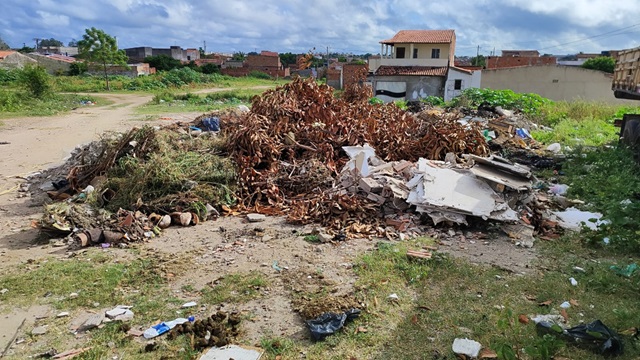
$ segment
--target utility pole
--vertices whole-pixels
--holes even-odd
[[[477,53],[476,58],[480,57],[479,56],[479,53],[480,47],[478,44],[477,49]]]
[[[39,41],[42,39],[38,38],[33,38],[34,41],[35,39],[36,47],[36,51],[38,50],[39,46]]]
[[[207,52],[206,51],[206,41],[203,41],[204,49],[204,54],[206,57]]]

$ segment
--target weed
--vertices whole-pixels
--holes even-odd
[[[461,95],[453,99],[449,105],[454,107],[459,106],[477,106],[484,103],[493,106],[500,106],[506,109],[512,109],[521,111],[526,114],[534,115],[539,113],[542,106],[551,102],[551,100],[544,98],[539,95],[530,93],[524,94],[516,93],[511,90],[497,90],[489,89],[469,88],[462,91]]]
[[[260,288],[267,286],[267,281],[262,274],[256,272],[252,272],[247,274],[230,274],[219,280],[217,284],[212,287],[208,287],[201,290],[202,297],[200,303],[215,305],[223,303],[241,303],[260,297]]]
[[[258,79],[264,79],[269,80],[267,79],[272,79],[271,75],[268,74],[260,71],[254,70],[250,72],[248,72],[250,73],[246,76]]]
[[[308,242],[311,243],[320,243],[321,241],[318,235],[313,234],[309,234],[304,236],[303,240]]]
[[[268,356],[273,357],[284,355],[292,353],[294,346],[293,341],[289,339],[278,337],[265,337],[260,340],[261,347],[263,348]]]
[[[426,97],[421,99],[421,101],[429,105],[434,106],[442,106],[444,105],[444,101],[443,98],[436,96],[428,96]]]

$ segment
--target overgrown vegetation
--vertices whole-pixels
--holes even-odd
[[[106,208],[114,212],[121,208],[130,208],[139,200],[153,208],[167,206],[173,208],[178,206],[204,216],[206,205],[232,204],[235,200],[234,196],[236,177],[235,167],[229,158],[220,156],[225,148],[225,139],[215,136],[192,137],[173,131],[156,131],[150,127],[145,127],[137,131],[134,141],[146,142],[148,151],[145,155],[123,156],[107,175],[108,181],[106,186],[116,192]],[[172,209],[161,209],[167,211]]]
[[[506,109],[518,110],[528,115],[535,115],[539,113],[542,106],[551,102],[537,94],[529,93],[523,94],[515,92],[511,90],[500,90],[473,88],[469,88],[462,91],[461,95],[453,99],[449,105],[452,106],[467,106],[476,107],[482,104],[490,106],[500,106]]]
[[[583,68],[597,70],[602,71],[608,73],[613,73],[615,69],[615,59],[611,57],[607,56],[599,56],[601,57],[591,58],[586,60],[582,66]]]

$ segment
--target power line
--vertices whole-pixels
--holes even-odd
[[[588,37],[582,39],[556,45],[543,48],[539,48],[538,50],[543,50],[555,48],[584,41],[589,40],[600,37],[610,34],[619,32],[620,31],[629,29],[635,27],[640,26],[640,23],[622,28],[615,30],[599,34]],[[618,35],[620,34],[615,34]]]

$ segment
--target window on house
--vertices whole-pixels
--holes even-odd
[[[405,57],[405,48],[403,47],[398,47],[400,48],[396,48],[396,58],[400,59],[404,59]]]
[[[413,51],[413,55],[412,55],[414,59],[418,58],[418,49],[415,49],[414,47]]]
[[[436,59],[440,58],[440,49],[432,49],[432,51],[431,58]]]
[[[460,79],[456,79],[454,83],[454,90],[461,90],[462,88],[462,80]]]
[[[191,56],[187,56],[187,60],[190,61],[191,60]]]

